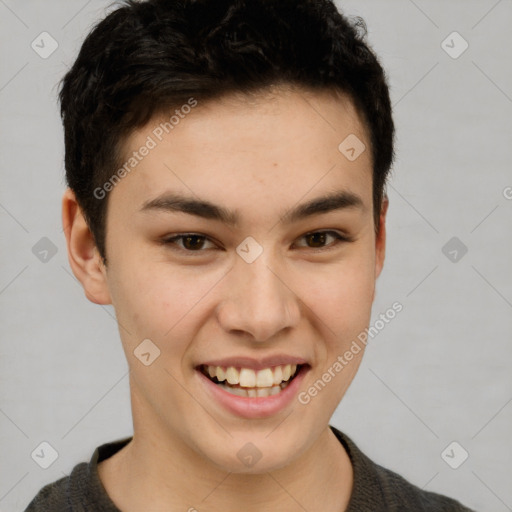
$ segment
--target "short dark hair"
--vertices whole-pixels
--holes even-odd
[[[216,99],[226,94],[258,92],[274,85],[285,84],[312,90],[332,89],[348,94],[367,129],[372,146],[374,223],[377,231],[386,181],[394,156],[394,126],[386,76],[375,54],[365,41],[367,33],[365,21],[358,17],[351,21],[341,14],[331,0],[150,0],[144,1],[124,0],[119,7],[97,24],[87,36],[73,65],[62,80],[59,96],[65,135],[65,163],[67,184],[74,192],[102,257],[106,264],[105,233],[108,200],[99,200],[93,191],[106,183],[121,163],[121,146],[132,131],[143,126],[153,117],[185,103],[192,97],[198,100]]]

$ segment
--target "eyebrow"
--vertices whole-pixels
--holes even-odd
[[[196,199],[175,193],[166,193],[144,203],[140,211],[146,212],[151,211],[181,212],[207,219],[219,221],[233,227],[239,224],[239,214],[235,211],[230,210],[205,200]],[[349,191],[338,191],[327,195],[313,199],[295,207],[281,216],[281,222],[288,224],[316,215],[344,209],[366,209],[361,197]]]

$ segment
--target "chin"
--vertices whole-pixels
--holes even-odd
[[[224,471],[236,474],[262,474],[280,469],[288,465],[299,455],[298,450],[299,440],[289,436],[286,437],[287,442],[283,444],[281,436],[268,435],[268,431],[264,433],[239,433],[228,441],[218,442],[212,441],[202,452],[202,456],[220,469]]]

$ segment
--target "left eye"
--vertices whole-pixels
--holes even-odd
[[[330,247],[336,245],[341,242],[345,241],[349,241],[348,237],[342,235],[335,231],[316,231],[304,235],[299,239],[304,239],[308,245],[305,247],[315,249],[321,249]],[[331,244],[327,243],[329,237],[335,240]]]
[[[189,233],[172,236],[161,241],[166,245],[175,245],[180,250],[191,252],[201,252],[207,249],[215,248],[216,246],[207,236],[194,233]],[[294,244],[300,247],[304,247],[312,249],[322,249],[334,246],[341,242],[347,242],[351,239],[335,231],[316,231],[301,236],[298,240],[304,240],[307,245]],[[334,240],[330,243],[328,243],[330,239]]]

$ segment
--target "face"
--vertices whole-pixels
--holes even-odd
[[[324,430],[359,366],[362,350],[348,362],[343,356],[369,323],[376,280],[384,258],[384,228],[377,237],[373,220],[371,155],[369,139],[351,103],[339,95],[301,91],[281,90],[249,99],[232,96],[195,106],[167,135],[156,137],[161,119],[155,119],[126,139],[126,161],[151,138],[155,144],[109,194],[106,245],[108,266],[103,270],[105,294],[114,306],[129,367],[135,432],[147,432],[160,442],[232,472],[261,472],[285,466],[310,448]],[[337,147],[352,133],[367,147],[355,160],[347,158]],[[245,452],[262,458],[252,466],[243,463]]]

